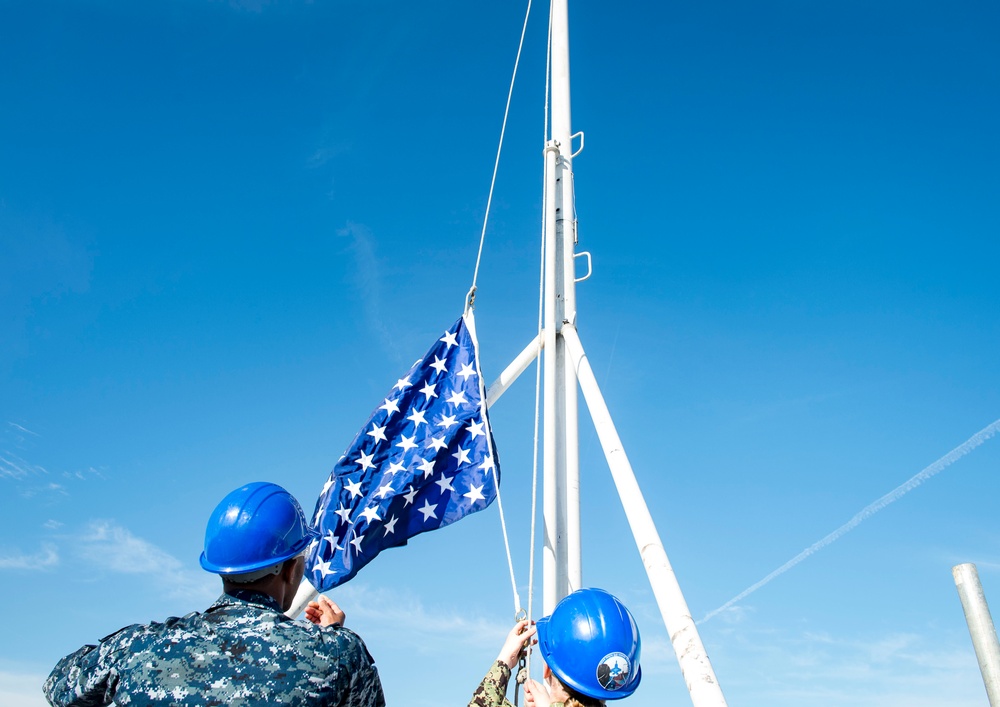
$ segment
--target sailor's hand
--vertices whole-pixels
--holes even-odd
[[[545,686],[541,683],[532,679],[528,679],[524,684],[526,698],[525,707],[547,707],[551,704],[549,694]]]
[[[537,629],[526,619],[517,622],[508,635],[498,656],[497,660],[504,663],[513,671],[523,650],[534,641],[531,640]]]
[[[314,624],[321,626],[328,626],[332,625],[343,626],[346,616],[339,606],[324,595],[320,595],[317,601],[310,602],[305,609],[305,618]]]

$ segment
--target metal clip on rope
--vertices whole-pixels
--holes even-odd
[[[521,685],[527,681],[528,675],[528,671],[526,667],[526,655],[522,654],[519,659],[518,666],[518,670],[515,678],[514,705],[517,707],[518,703],[518,696]]]
[[[525,683],[528,677],[528,671],[526,666],[528,646],[522,646],[522,650],[519,656],[518,669],[515,678],[515,685],[513,705],[518,707],[518,699],[520,686]],[[515,623],[526,620],[528,616],[526,609],[520,607],[515,614]]]
[[[477,288],[474,284],[470,289],[466,296],[465,313],[467,313],[472,310],[474,310],[475,298]]]

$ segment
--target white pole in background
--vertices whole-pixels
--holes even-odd
[[[952,570],[975,650],[991,707],[1000,707],[1000,646],[995,628],[984,594],[975,564],[967,563],[954,566]]]

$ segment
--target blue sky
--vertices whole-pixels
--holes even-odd
[[[276,480],[311,506],[333,464],[395,380],[459,314],[471,279],[504,102],[525,7],[511,3],[283,2],[36,2],[0,5],[0,494],[0,574],[8,624],[0,644],[0,703],[39,705],[38,685],[60,656],[123,625],[203,608],[218,594],[217,580],[197,567],[206,518],[223,494],[250,480]],[[578,289],[581,335],[692,612],[703,618],[1000,418],[999,326],[1000,140],[998,9],[988,2],[571,3],[573,121],[587,145],[575,162],[581,249],[593,253],[595,275]],[[986,705],[986,698],[949,568],[975,561],[989,600],[1000,603],[1000,441],[992,437],[842,537],[700,626],[729,704],[748,706]],[[383,555],[333,595],[376,657],[391,705],[465,704],[511,624],[511,596],[496,507]],[[477,317],[485,378],[491,381],[535,334],[546,7],[534,7],[480,272]],[[634,610],[642,628],[644,681],[629,705],[688,704],[687,694],[588,418],[581,416],[585,583],[615,592]],[[518,580],[526,596],[533,389],[530,373],[492,409]]]

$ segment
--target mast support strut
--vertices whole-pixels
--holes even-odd
[[[561,332],[597,432],[658,606],[677,657],[693,703],[697,707],[726,707],[726,702],[654,523],[574,325],[564,324]]]

